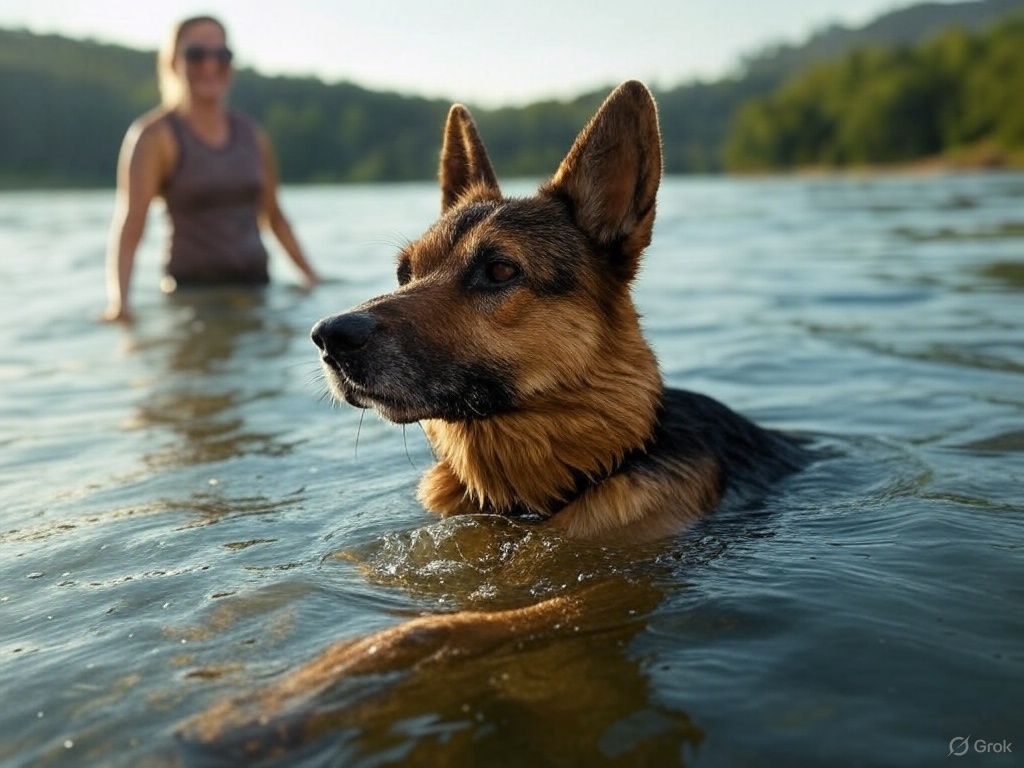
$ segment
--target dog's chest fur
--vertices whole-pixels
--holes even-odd
[[[666,387],[656,413],[653,429],[639,448],[602,449],[597,455],[613,457],[597,464],[582,484],[564,458],[573,452],[521,444],[530,437],[516,429],[517,440],[496,440],[493,432],[473,437],[460,430],[456,436],[443,435],[441,424],[426,431],[437,446],[452,438],[460,448],[455,463],[444,457],[421,479],[419,497],[426,507],[441,514],[491,513],[509,516],[576,537],[638,541],[651,540],[679,531],[719,505],[728,492],[746,497],[764,494],[776,480],[800,466],[801,450],[786,436],[760,427],[709,396]],[[607,435],[594,432],[582,442],[595,445],[607,441]],[[526,471],[516,464],[518,456],[533,467]],[[522,488],[522,478],[528,478],[528,488]],[[510,442],[520,446],[520,451],[511,449]]]

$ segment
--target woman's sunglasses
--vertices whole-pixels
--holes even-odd
[[[184,59],[187,63],[196,65],[201,64],[209,57],[214,58],[222,66],[227,66],[233,61],[233,53],[228,47],[210,48],[196,45],[192,45],[185,48],[183,52]]]

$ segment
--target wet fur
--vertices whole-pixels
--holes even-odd
[[[419,497],[425,507],[443,515],[482,513],[505,515],[573,537],[631,543],[672,535],[719,505],[726,494],[758,494],[801,462],[800,449],[786,437],[761,428],[707,396],[663,387],[655,356],[644,339],[629,289],[651,238],[661,167],[660,137],[654,100],[642,84],[629,81],[614,91],[581,134],[553,177],[532,198],[505,199],[468,110],[456,104],[448,116],[440,169],[442,209],[438,222],[399,254],[397,290],[318,323],[313,332],[333,394],[397,423],[421,422],[439,460],[420,480]],[[182,731],[202,741],[239,745],[249,755],[312,737],[323,719],[314,698],[351,675],[411,669],[485,653],[506,642],[520,643],[594,617],[596,631],[605,624],[600,611],[612,603],[628,616],[644,604],[643,588],[614,586],[606,580],[520,609],[427,615],[332,647],[260,692],[218,704],[186,725]]]
[[[553,177],[532,198],[504,198],[470,112],[453,105],[446,124],[440,170],[442,209],[440,220],[398,256],[399,289],[320,322],[313,332],[334,394],[396,422],[420,421],[439,461],[421,478],[418,496],[424,507],[443,515],[487,512],[520,516],[529,513],[547,527],[573,537],[645,540],[672,534],[719,504],[727,490],[763,485],[795,465],[795,449],[785,438],[762,429],[708,397],[664,388],[655,356],[644,339],[629,290],[651,238],[662,163],[656,106],[647,88],[631,81],[615,90],[580,135]],[[509,281],[490,280],[495,265],[516,271]]]

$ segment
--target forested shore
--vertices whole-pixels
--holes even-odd
[[[654,88],[659,103],[666,173],[680,174],[872,167],[926,162],[1003,167],[1024,164],[1024,0],[987,0],[946,5],[925,4],[890,13],[856,31],[836,26],[818,32],[801,46],[779,45],[749,56],[729,78]],[[0,188],[111,187],[119,144],[129,123],[158,102],[153,52],[24,31],[0,29]],[[243,67],[233,88],[232,103],[262,121],[274,142],[285,183],[349,183],[424,180],[435,177],[443,121],[451,100],[374,91],[350,82],[327,83],[315,78],[268,76]],[[574,98],[487,110],[471,106],[499,174],[505,177],[550,174],[578,131],[613,85]]]

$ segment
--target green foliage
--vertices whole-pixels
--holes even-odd
[[[952,21],[977,31],[1024,0],[985,0],[950,4],[926,3],[890,13],[857,31],[833,26],[816,34],[802,46],[774,46],[748,59],[736,75],[717,82],[692,82],[657,91],[667,173],[713,173],[728,168],[743,169],[892,162],[984,144],[996,151],[1024,149],[1024,71],[1020,20],[980,36],[952,30],[923,45],[923,31],[946,29]],[[112,186],[120,143],[131,121],[158,103],[154,53],[0,28],[0,186]],[[442,128],[450,102],[369,91],[349,82],[325,83],[314,78],[268,77],[244,68],[237,73],[231,101],[265,125],[277,152],[282,179],[287,182],[358,182],[432,179],[436,176]],[[482,109],[471,106],[499,176],[542,177],[552,173],[579,131],[614,84],[566,102],[545,101],[520,108]],[[854,44],[877,43],[850,54]]]
[[[373,92],[348,83],[327,84],[312,78],[267,78],[250,71],[239,72],[232,93],[232,103],[261,122],[273,140],[284,179],[288,181],[317,182],[352,182],[425,179],[435,175],[443,123],[449,103]]]
[[[791,78],[769,95],[749,102],[739,110],[725,146],[727,167],[737,170],[896,163],[948,154],[963,156],[979,146],[994,154],[1012,159],[1024,150],[1024,15],[1006,20],[983,33],[973,34],[955,28],[914,47],[864,48],[834,62],[819,64]]]
[[[154,57],[114,46],[81,43],[54,36],[40,36],[0,31],[0,164],[0,183],[26,185],[59,183],[68,184],[113,183],[116,159],[122,137],[130,121],[154,103],[156,90]]]

